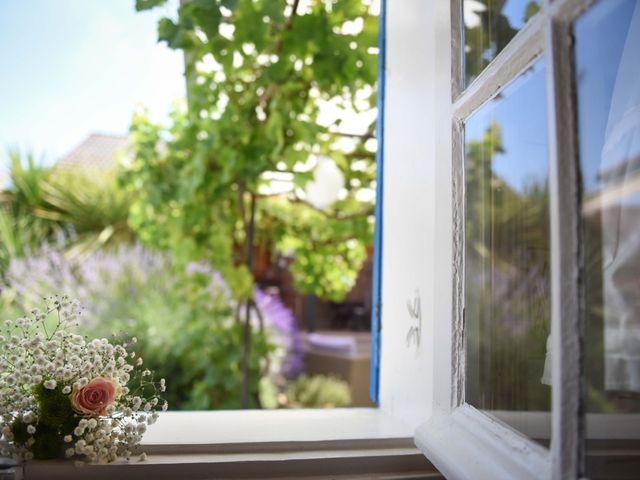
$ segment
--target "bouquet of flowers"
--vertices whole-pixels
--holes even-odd
[[[65,297],[45,298],[46,310],[33,309],[28,317],[5,321],[0,327],[0,454],[20,460],[60,458],[64,457],[93,462],[111,462],[120,457],[128,458],[139,454],[142,461],[146,455],[140,451],[140,443],[146,428],[157,420],[159,409],[166,410],[167,405],[158,394],[166,389],[164,378],[156,382],[152,373],[142,367],[143,359],[126,349],[137,342],[135,337],[127,343],[115,344],[104,338],[90,341],[71,331],[78,323],[81,310],[78,302]]]

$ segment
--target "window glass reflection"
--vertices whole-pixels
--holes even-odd
[[[467,343],[466,401],[501,418],[512,426],[539,437],[548,436],[548,426],[545,433],[531,433],[530,427],[541,419],[525,412],[548,412],[550,408],[550,365],[547,359],[547,340],[550,332],[548,163],[545,76],[542,61],[538,62],[469,119],[465,124],[466,171],[465,294],[465,336]],[[542,422],[548,425],[549,415],[541,414]]]
[[[619,452],[640,439],[640,74],[640,3],[636,0],[608,0],[599,3],[579,19],[574,26],[575,40],[580,159],[584,194],[582,208],[588,321],[586,347],[588,434],[591,448],[615,447]],[[588,459],[590,476],[608,478],[619,468],[615,462],[606,464],[591,454]],[[627,468],[640,468],[637,455],[625,460]]]
[[[524,25],[540,8],[540,0],[463,0],[463,12],[465,43],[465,70],[466,84],[471,83],[489,63],[507,44]]]

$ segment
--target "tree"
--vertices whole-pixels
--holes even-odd
[[[256,202],[257,241],[270,240],[279,250],[293,253],[292,270],[299,290],[338,301],[351,289],[372,238],[372,198],[361,200],[374,181],[373,115],[363,132],[337,133],[347,112],[374,112],[377,21],[367,0],[315,1],[191,0],[182,2],[176,19],[163,18],[159,23],[159,38],[172,48],[184,50],[189,108],[175,110],[169,129],[152,123],[142,111],[134,116],[131,131],[134,144],[134,158],[122,180],[137,195],[129,221],[146,244],[173,249],[183,260],[205,258],[221,270],[236,296],[249,298],[253,280],[245,267],[252,201]],[[330,155],[345,176],[345,195],[327,210],[314,208],[303,196],[305,185],[313,179],[314,155]],[[273,172],[290,183],[286,193],[274,194]],[[161,0],[137,1],[136,6],[141,10],[165,3]],[[322,122],[330,103],[335,118]]]
[[[471,81],[477,77],[497,54],[504,49],[509,42],[517,33],[519,29],[512,25],[513,20],[520,20],[525,23],[540,10],[540,0],[530,0],[525,4],[515,6],[521,8],[521,17],[517,19],[507,15],[504,10],[508,0],[476,0],[469,3],[473,13],[472,17],[477,17],[477,22],[470,18],[465,20],[465,59],[467,82]]]
[[[522,410],[545,411],[550,408],[550,389],[540,381],[545,369],[547,339],[550,333],[549,204],[548,184],[546,180],[531,178],[527,183],[510,185],[495,169],[495,160],[498,155],[507,155],[509,161],[518,161],[516,156],[506,150],[501,125],[493,120],[479,137],[467,139],[465,146],[465,312],[468,377],[466,397],[479,407],[500,410]]]
[[[373,217],[372,193],[375,172],[374,137],[377,23],[369,0],[311,1],[239,0],[183,0],[176,19],[164,18],[158,24],[159,40],[184,52],[187,87],[186,108],[176,108],[168,128],[152,123],[143,111],[134,116],[131,131],[135,155],[122,176],[123,184],[135,195],[129,222],[145,244],[172,250],[179,261],[206,260],[221,272],[235,297],[247,302],[245,318],[245,355],[249,351],[250,329],[248,320],[253,288],[251,257],[255,242],[273,244],[277,250],[292,254],[294,281],[299,290],[339,302],[352,287],[372,239]],[[314,178],[314,165],[321,154],[333,159],[345,178],[345,188],[339,200],[327,208],[318,208],[305,198],[304,189]],[[373,113],[362,132],[339,132],[348,112]],[[137,0],[136,7],[141,11],[163,4],[165,0]],[[284,189],[276,191],[274,178],[284,180]]]

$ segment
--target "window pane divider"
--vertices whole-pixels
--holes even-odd
[[[447,478],[528,478],[579,479],[585,476],[585,454],[586,416],[584,403],[585,377],[583,361],[586,321],[583,248],[581,238],[581,177],[578,154],[577,108],[573,43],[573,21],[598,0],[542,0],[542,8],[472,82],[465,88],[463,25],[461,0],[450,0],[451,79],[451,141],[452,270],[451,337],[448,346],[451,350],[449,403],[436,401],[432,416],[416,430],[415,443]],[[551,327],[552,405],[550,430],[551,441],[548,449],[483,411],[465,403],[464,272],[465,187],[464,152],[464,121],[542,56],[545,63],[548,110],[550,224],[551,234]],[[544,422],[545,412],[533,412],[530,416]],[[629,426],[626,436],[631,439],[637,436]],[[546,432],[549,427],[541,423],[535,427]],[[598,430],[603,430],[604,416],[598,423]]]
[[[574,80],[573,39],[570,21],[560,21],[549,18],[545,28],[545,40],[548,101],[550,222],[551,232],[551,276],[552,408],[551,447],[552,479],[575,479],[584,473],[584,458],[582,444],[584,435],[583,400],[584,382],[582,360],[584,345],[584,324],[582,259],[580,202],[581,198],[577,140],[576,99],[576,88]]]
[[[453,113],[455,118],[462,120],[467,118],[488,100],[493,97],[509,83],[518,77],[521,72],[535,61],[543,51],[544,45],[543,29],[545,17],[541,11],[523,29],[519,31],[509,43],[453,103]],[[460,71],[459,74],[464,78],[464,72]]]
[[[465,73],[464,48],[464,32],[463,13],[462,6],[463,0],[451,0],[450,5],[451,33],[451,96],[452,102],[464,91]]]
[[[596,3],[597,0],[546,0],[548,5],[546,5],[549,15],[556,21],[561,21],[570,24],[580,15],[586,11],[591,6]]]
[[[549,478],[549,451],[510,427],[467,404],[457,407],[452,414],[435,413],[429,421],[419,427],[416,432],[415,441],[418,447],[445,477],[453,479],[476,478],[499,480],[523,480]]]
[[[465,375],[466,367],[465,363],[464,314],[464,283],[465,225],[465,176],[464,127],[462,121],[454,119],[452,131],[452,187],[453,259],[452,338],[451,342],[452,356],[451,409],[456,408],[464,403],[465,381]]]

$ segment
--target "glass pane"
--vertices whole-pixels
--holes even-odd
[[[637,475],[640,471],[639,456],[628,453],[631,448],[638,452],[640,432],[640,76],[638,49],[640,45],[640,3],[636,0],[610,0],[598,4],[575,22],[576,59],[580,162],[583,185],[583,211],[588,325],[586,347],[588,434],[590,451],[597,449],[599,453],[588,457],[589,478],[618,478],[617,474]],[[603,449],[614,448],[617,452],[602,456]]]
[[[507,44],[524,25],[540,8],[540,0],[463,0],[463,12],[465,43],[465,58],[466,84],[471,83],[482,71],[488,64]]]
[[[549,211],[548,192],[547,115],[545,95],[545,75],[542,61],[538,61],[496,97],[467,120],[465,127],[466,168],[465,315],[467,350],[466,401],[476,407],[485,410],[514,427],[544,442],[549,436],[551,378],[547,352],[550,331]]]

